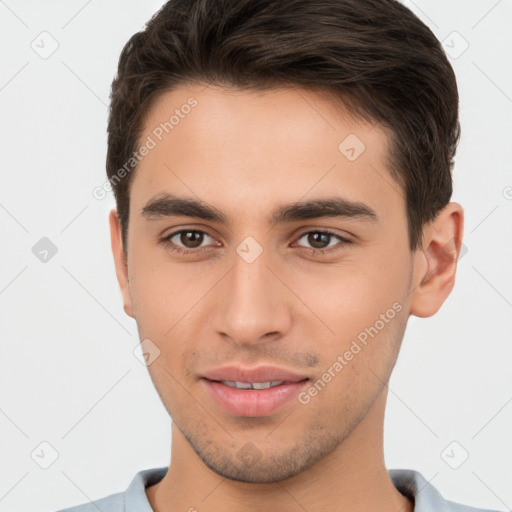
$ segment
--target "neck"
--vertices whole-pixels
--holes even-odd
[[[355,512],[371,510],[375,512],[413,512],[413,504],[394,487],[385,466],[383,452],[383,422],[387,390],[385,388],[362,421],[336,449],[320,461],[301,473],[285,480],[266,484],[243,483],[230,480],[218,475],[202,462],[177,427],[172,424],[172,462],[167,473],[161,482],[148,488],[147,495],[154,512],[171,512],[177,510],[204,511],[213,512],[228,511],[247,512],[272,508],[284,512],[303,510],[310,512],[319,512],[327,510],[348,510]]]

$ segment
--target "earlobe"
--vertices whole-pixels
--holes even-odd
[[[132,301],[129,282],[128,271],[128,267],[123,249],[123,245],[121,233],[121,227],[116,208],[112,209],[109,214],[109,219],[111,238],[111,245],[117,278],[122,296],[124,310],[127,315],[134,318]]]
[[[451,202],[441,210],[435,220],[428,224],[424,229],[424,234],[422,248],[415,253],[414,262],[413,287],[411,293],[411,304],[410,313],[419,317],[428,317],[434,315],[440,308],[454,287],[457,264],[462,246],[464,215],[461,205]]]

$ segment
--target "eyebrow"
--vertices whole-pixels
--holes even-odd
[[[329,198],[295,202],[281,206],[272,212],[268,222],[273,226],[282,223],[320,218],[347,218],[374,222],[378,222],[377,213],[369,206],[360,202],[351,201],[341,197],[333,197]],[[146,220],[155,220],[168,217],[181,216],[201,219],[230,225],[228,218],[221,210],[197,200],[166,193],[151,198],[142,209],[141,214]]]

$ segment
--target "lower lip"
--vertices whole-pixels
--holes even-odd
[[[247,390],[232,388],[222,383],[206,379],[202,379],[208,389],[218,404],[228,413],[239,416],[254,417],[268,416],[276,411],[285,404],[294,398],[307,384],[307,380],[291,383],[287,383],[277,386],[265,389],[257,390],[251,389]]]

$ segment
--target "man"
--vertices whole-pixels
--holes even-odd
[[[383,426],[388,384],[410,315],[434,316],[453,288],[463,229],[463,209],[451,200],[453,159],[459,136],[458,97],[454,73],[433,33],[407,9],[394,0],[296,0],[171,0],[123,48],[112,90],[108,135],[107,172],[118,206],[110,215],[113,256],[126,314],[135,318],[151,378],[172,420],[172,460],[169,467],[138,472],[126,492],[66,510],[115,512],[236,511],[316,511],[338,510],[386,512],[472,511],[477,509],[448,501],[416,470],[386,470],[383,453]]]

